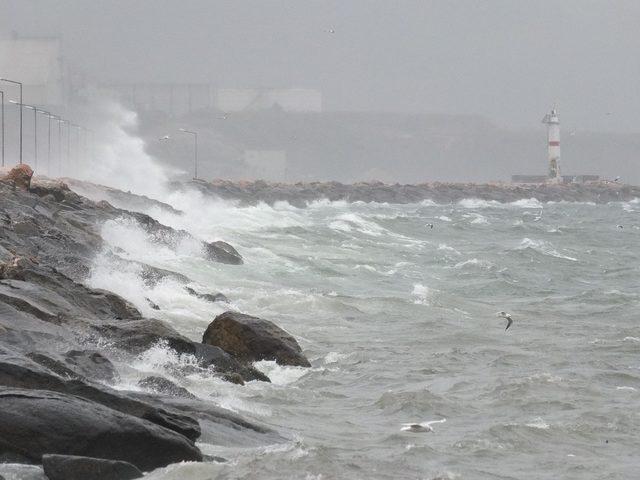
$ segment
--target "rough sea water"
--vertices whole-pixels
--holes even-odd
[[[295,336],[314,367],[307,369],[258,363],[274,383],[251,382],[242,387],[202,375],[176,375],[175,365],[192,361],[158,345],[130,365],[119,365],[123,379],[118,388],[136,390],[136,380],[156,371],[201,397],[273,428],[289,439],[272,445],[222,447],[205,434],[198,444],[204,453],[229,458],[229,463],[175,464],[148,475],[149,480],[262,479],[640,479],[640,202],[598,205],[570,203],[541,204],[534,199],[505,204],[470,199],[451,205],[421,204],[393,205],[318,201],[303,209],[284,204],[244,206],[191,194],[176,194],[161,199],[186,212],[182,217],[158,210],[149,213],[163,223],[188,230],[204,240],[228,240],[246,259],[242,266],[206,263],[195,246],[184,244],[176,252],[156,245],[134,224],[114,221],[103,225],[103,236],[121,255],[189,275],[202,290],[224,292],[232,304],[211,304],[192,297],[170,281],[147,289],[136,271],[114,271],[105,258],[97,258],[88,284],[113,290],[135,303],[147,315],[165,320],[182,333],[197,341],[213,317],[230,308],[273,321]],[[401,431],[402,424],[447,419],[423,434]],[[497,311],[511,312],[515,322],[509,330]],[[151,310],[145,297],[160,305],[161,311]]]

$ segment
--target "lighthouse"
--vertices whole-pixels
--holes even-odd
[[[551,112],[545,115],[541,123],[547,124],[548,150],[548,160],[549,164],[548,177],[548,181],[551,182],[557,183],[561,181],[560,168],[560,123],[556,108],[554,107]]]

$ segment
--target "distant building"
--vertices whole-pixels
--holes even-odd
[[[204,108],[214,108],[223,112],[236,112],[265,110],[276,107],[288,112],[322,112],[322,94],[318,90],[303,88],[218,88],[210,83],[128,83],[126,84],[108,84],[100,86],[102,90],[110,93],[137,110],[155,110],[178,116]]]
[[[282,181],[286,179],[287,161],[286,151],[282,150],[246,150],[244,153],[244,162],[246,170],[246,176],[250,179],[255,180],[278,181]]]
[[[253,88],[235,89],[216,89],[214,102],[217,109],[226,112],[237,112],[269,109],[277,106],[288,112],[322,112],[322,96],[320,92],[312,89],[298,88],[276,89],[257,89]]]
[[[61,106],[64,102],[63,72],[59,38],[21,37],[14,35],[11,39],[0,40],[0,76],[6,78],[22,82],[24,102],[41,106]],[[5,94],[8,98],[17,99],[15,94]],[[9,88],[2,88],[7,92]]]

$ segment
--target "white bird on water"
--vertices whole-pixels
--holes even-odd
[[[504,318],[507,320],[507,324],[505,330],[509,329],[513,322],[513,320],[510,314],[503,311],[497,313],[497,315],[502,318]]]
[[[427,422],[417,423],[406,423],[402,424],[401,431],[416,433],[432,432],[434,431],[431,425],[433,424],[446,422],[446,418]]]

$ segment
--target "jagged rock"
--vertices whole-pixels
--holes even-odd
[[[223,294],[218,292],[214,294],[208,293],[200,293],[196,291],[191,287],[185,286],[185,290],[191,295],[196,297],[213,303],[218,302],[223,302],[228,303],[229,301],[227,297]]]
[[[33,461],[41,461],[43,454],[75,455],[126,461],[143,470],[150,470],[180,461],[200,461],[203,457],[194,444],[181,435],[152,423],[77,397],[43,390],[8,389],[0,390],[0,450],[21,455]]]
[[[205,251],[207,258],[221,263],[238,265],[243,263],[242,257],[233,246],[223,241],[216,241],[209,243],[205,243]]]
[[[303,354],[301,349],[296,340],[289,334],[271,322],[255,317],[235,312],[228,311],[216,317],[206,330],[203,336],[203,343],[220,347],[224,350],[243,362],[251,362],[263,360],[274,360],[281,365],[287,365],[309,367],[311,366],[308,360]]]
[[[177,385],[171,381],[163,377],[157,376],[152,376],[139,380],[138,385],[144,388],[155,392],[161,394],[170,396],[190,398],[195,399],[196,397],[186,389]]]
[[[42,463],[45,475],[51,480],[132,480],[142,477],[143,473],[136,467],[128,462],[102,459],[98,458],[64,455],[53,455],[47,454],[42,456]]]
[[[0,172],[0,182],[8,183],[13,187],[21,190],[28,191],[30,186],[32,175],[33,177],[33,171],[29,165],[25,164],[17,165],[8,171]]]
[[[160,310],[160,307],[150,299],[148,297],[144,297],[147,302],[150,308],[151,308],[154,310]]]

